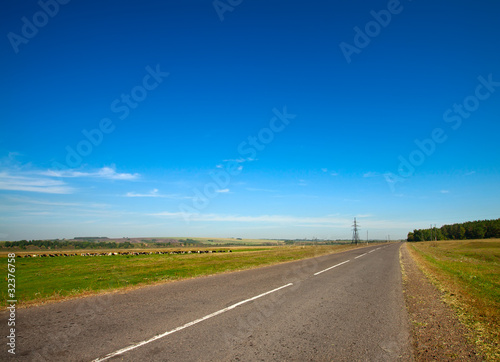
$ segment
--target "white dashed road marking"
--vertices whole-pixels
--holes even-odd
[[[233,309],[248,302],[249,302],[282,289],[293,285],[293,283],[289,283],[280,287],[245,300],[241,301],[226,308],[220,310],[188,323],[174,329],[155,336],[147,340],[140,342],[119,350],[111,353],[101,358],[96,359],[91,362],[99,362],[107,360],[113,357],[134,349],[162,338],[166,336],[184,329],[216,316]]]
[[[324,272],[339,266],[346,263],[350,261],[351,260],[346,260],[348,261],[345,261],[341,263],[340,263],[328,268],[314,274],[314,276],[318,275]]]

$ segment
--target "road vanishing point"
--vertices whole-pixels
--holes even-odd
[[[409,323],[404,301],[399,256],[401,242],[360,248],[344,252],[254,269],[144,287],[130,291],[105,294],[18,310],[17,347],[15,359],[21,361],[267,361],[392,361],[412,359]]]

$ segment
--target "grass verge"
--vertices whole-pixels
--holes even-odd
[[[442,293],[444,301],[453,307],[462,323],[470,329],[473,342],[489,360],[500,361],[500,239],[495,239],[482,240],[446,241],[411,243],[409,250],[423,271]]]
[[[233,253],[190,254],[174,255],[153,255],[85,257],[80,256],[48,258],[16,258],[16,297],[18,301],[18,308],[71,298],[84,296],[121,289],[221,273],[252,268],[345,251],[360,246],[348,245],[329,246],[285,246],[262,248],[235,248]],[[5,268],[5,278],[0,278],[0,297],[3,301],[8,300],[7,295],[7,258],[4,254],[0,259]]]

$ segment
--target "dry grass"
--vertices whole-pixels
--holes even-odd
[[[481,240],[447,241],[411,243],[409,250],[424,272],[443,294],[444,301],[453,307],[459,318],[471,331],[471,337],[480,350],[492,361],[500,361],[500,239],[495,239]]]

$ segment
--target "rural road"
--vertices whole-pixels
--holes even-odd
[[[18,310],[18,336],[15,360],[28,361],[254,361],[380,361],[411,360],[410,333],[402,290],[399,256],[400,242],[379,246],[373,246],[301,261],[142,288],[124,293],[115,293],[26,309]],[[7,355],[5,344],[0,355],[6,361]],[[2,321],[6,321],[6,313],[2,312]]]

